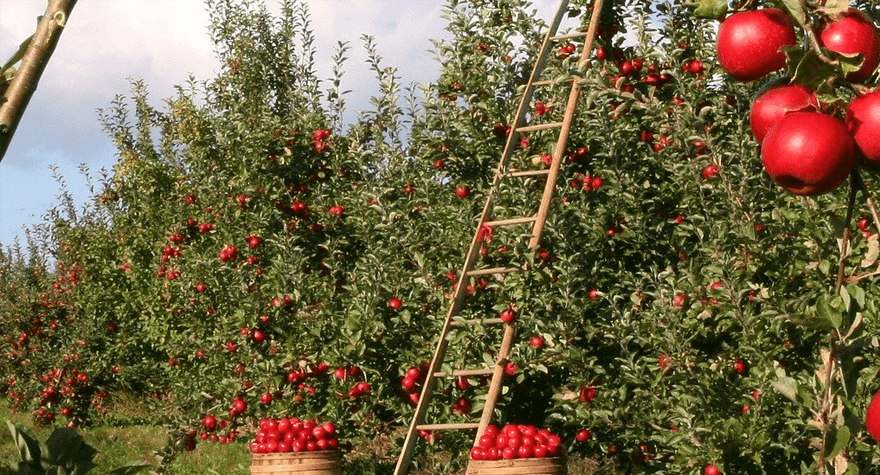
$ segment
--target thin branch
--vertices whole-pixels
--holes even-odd
[[[56,47],[62,31],[77,0],[50,0],[45,15],[41,18],[36,32],[29,43],[20,67],[10,82],[7,89],[0,100],[0,162],[3,159],[22,116]]]
[[[835,294],[839,296],[845,277],[846,263],[849,250],[849,245],[851,238],[850,224],[852,220],[853,211],[855,206],[855,200],[858,190],[857,183],[860,183],[860,178],[856,171],[851,172],[851,183],[847,208],[844,222],[844,226],[839,258],[837,278],[835,288]]]
[[[878,231],[880,231],[880,213],[878,213],[878,209],[875,201],[873,197],[857,169],[853,170],[853,176],[854,180],[853,184],[858,190],[862,192],[865,197],[867,205],[871,213],[874,224]]]

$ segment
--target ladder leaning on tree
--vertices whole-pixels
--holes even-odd
[[[559,36],[555,36],[564,17],[568,12],[568,0],[562,0],[553,22],[545,35],[534,67],[522,95],[486,200],[474,237],[466,254],[465,261],[452,297],[452,301],[438,339],[433,357],[426,372],[424,384],[393,475],[404,475],[409,473],[419,432],[424,431],[459,430],[476,429],[475,443],[479,440],[487,426],[491,424],[497,402],[501,394],[505,367],[514,340],[515,328],[498,318],[480,319],[466,322],[456,318],[465,307],[467,281],[473,277],[519,272],[523,267],[501,267],[475,268],[482,235],[485,229],[525,224],[532,224],[529,249],[536,250],[540,242],[568,139],[582,85],[576,79],[569,81],[570,89],[562,121],[527,125],[531,100],[536,88],[558,84],[552,79],[539,79],[549,56],[559,42],[582,38],[584,42],[577,69],[583,71],[589,58],[602,9],[602,0],[592,1],[592,15],[587,31]],[[438,378],[487,376],[491,378],[481,418],[478,422],[429,424],[424,423]],[[486,325],[504,324],[503,338],[498,350],[494,367],[487,368],[456,370],[448,374],[439,370],[444,363],[449,342],[448,337],[453,329],[467,324]],[[546,181],[536,214],[500,219],[493,217],[494,199],[502,181],[543,176]],[[511,169],[510,163],[521,134],[541,130],[558,130],[558,136],[549,167],[541,170],[520,171]]]

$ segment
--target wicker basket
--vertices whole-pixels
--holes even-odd
[[[252,454],[251,475],[342,475],[341,453],[337,450],[325,450],[323,451],[284,453],[258,454]]]
[[[467,468],[466,475],[567,475],[567,460],[563,457],[549,457],[547,458],[530,458],[503,460],[470,460]]]

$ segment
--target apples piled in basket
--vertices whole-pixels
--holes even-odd
[[[303,421],[295,418],[267,419],[261,419],[255,438],[249,445],[250,452],[258,454],[265,453],[275,453],[308,452],[337,449],[339,445],[334,422],[325,422],[320,424],[314,420],[307,420]]]
[[[563,455],[563,450],[559,436],[552,433],[546,429],[539,429],[532,425],[516,424],[508,424],[501,428],[495,425],[487,426],[477,445],[471,449],[471,459],[476,460],[492,460],[530,458],[539,458],[554,457]]]

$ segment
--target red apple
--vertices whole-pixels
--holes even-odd
[[[245,400],[241,397],[239,396],[234,399],[232,408],[238,413],[243,413],[247,408],[247,404]]]
[[[543,349],[545,345],[545,341],[541,336],[537,335],[533,335],[530,339],[529,345],[537,349]]]
[[[511,324],[515,321],[516,317],[516,312],[509,308],[504,310],[500,313],[499,317],[503,322],[507,324]]]
[[[877,441],[880,442],[880,391],[878,391],[873,397],[867,408],[865,424],[866,429],[871,436]]]
[[[415,388],[416,384],[416,380],[413,378],[408,376],[404,376],[401,380],[401,386],[404,390],[409,391],[413,390]]]
[[[706,166],[701,170],[701,176],[707,180],[716,177],[719,169],[718,165],[714,164],[710,164]]]
[[[202,423],[203,425],[207,431],[212,431],[216,428],[217,424],[217,422],[216,418],[212,415],[207,415],[203,417]]]
[[[588,386],[583,386],[580,392],[579,397],[581,402],[587,403],[596,398],[597,392],[595,388]]]
[[[704,466],[703,473],[705,475],[721,475],[721,472],[716,465],[712,464],[711,464]]]
[[[867,160],[875,165],[880,166],[880,90],[859,96],[851,101],[846,112],[846,125],[847,129],[853,137],[857,145]]]
[[[850,9],[839,19],[831,22],[824,27],[819,35],[819,43],[831,51],[847,55],[858,54],[863,58],[862,66],[857,70],[847,74],[846,79],[852,82],[862,82],[872,75],[880,63],[880,36],[870,19],[856,9]]]
[[[794,194],[812,196],[822,194],[833,190],[843,183],[855,164],[855,143],[842,122],[830,116],[817,112],[793,112],[784,116],[781,121],[768,132],[762,144],[762,159],[767,173],[781,186]]]
[[[261,238],[257,236],[252,235],[248,235],[246,238],[248,245],[251,249],[255,249],[259,247],[261,242]]]
[[[334,377],[338,380],[343,380],[345,379],[347,375],[347,371],[345,368],[341,367],[337,367],[334,371]]]
[[[799,84],[784,84],[769,88],[760,95],[751,105],[750,118],[750,124],[753,135],[760,145],[768,131],[782,119],[788,112],[803,111],[817,111],[819,107],[818,101],[813,91],[807,87]]]
[[[470,191],[468,186],[458,186],[455,191],[456,195],[460,198],[464,198],[468,196]]]
[[[785,65],[786,57],[780,49],[785,46],[792,46],[796,44],[797,38],[793,24],[789,16],[781,10],[772,8],[734,13],[724,20],[719,27],[716,46],[719,65],[732,77],[741,81],[753,81],[781,68]]]
[[[591,431],[588,429],[582,429],[576,433],[576,440],[580,442],[585,442],[590,439],[591,435]]]
[[[672,360],[669,355],[664,353],[659,355],[658,360],[658,365],[665,375],[670,373],[672,369]]]
[[[343,216],[344,214],[344,207],[340,205],[332,205],[328,210],[328,214],[335,216]]]

